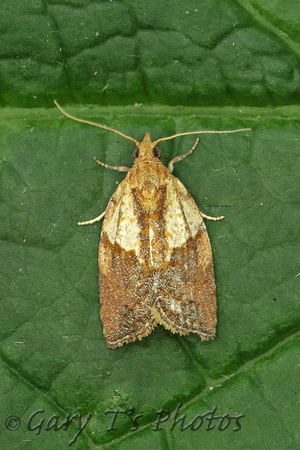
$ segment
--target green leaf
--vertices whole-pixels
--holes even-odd
[[[296,448],[299,437],[299,269],[299,16],[296,2],[275,2],[149,1],[104,2],[79,0],[19,2],[4,0],[2,6],[0,53],[1,99],[0,201],[1,315],[0,323],[1,399],[0,418],[3,448],[88,448],[131,449],[185,449]],[[92,218],[104,211],[109,200],[124,175],[96,165],[93,156],[109,164],[131,166],[133,144],[112,133],[65,119],[52,103],[55,96],[70,114],[113,127],[140,141],[149,130],[153,139],[191,130],[220,130],[250,127],[253,131],[226,135],[203,135],[194,153],[175,166],[174,174],[183,182],[204,214],[226,216],[223,221],[206,223],[214,254],[218,303],[217,337],[212,342],[201,342],[196,336],[180,337],[160,327],[143,340],[111,351],[105,345],[99,313],[97,252],[101,223],[79,228],[76,222]],[[196,138],[190,136],[160,143],[163,164],[192,147]],[[160,409],[162,421],[157,423]]]
[[[280,2],[239,1],[188,0],[184,2],[132,0],[125,2],[109,2],[85,0],[48,0],[47,5],[40,0],[27,1],[11,0],[1,0],[2,15],[0,26],[3,33],[0,48],[1,65],[0,69],[2,104],[11,104],[15,106],[51,106],[54,98],[58,98],[65,103],[72,101],[105,105],[120,105],[136,103],[154,103],[174,105],[237,105],[292,104],[299,98],[299,27],[300,23],[299,6],[295,0],[287,0],[283,9]]]

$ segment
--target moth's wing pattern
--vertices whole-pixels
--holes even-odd
[[[155,235],[165,235],[164,247],[161,248],[162,256],[160,265],[153,268],[141,256],[140,247],[150,240],[141,238],[146,229],[142,222],[137,201],[132,187],[125,178],[120,184],[108,205],[103,224],[99,252],[101,316],[103,324],[103,330],[108,347],[114,348],[147,336],[158,323],[175,333],[183,334],[197,333],[203,341],[215,337],[216,317],[216,300],[213,264],[210,243],[203,218],[195,202],[183,185],[177,178],[170,175],[165,180],[165,194],[162,207],[164,212],[161,224],[162,230],[152,231]],[[147,233],[151,232],[148,228]]]
[[[140,229],[138,221],[134,208],[134,200],[131,188],[125,178],[120,184],[109,202],[103,223],[99,248],[99,277],[100,289],[101,317],[103,325],[103,331],[108,347],[115,348],[129,342],[141,339],[150,333],[155,325],[155,320],[150,312],[153,302],[149,277],[145,276],[146,268],[140,263],[136,254]]]
[[[198,334],[202,340],[212,339],[215,335],[216,321],[216,303],[215,284],[212,253],[208,234],[201,214],[195,202],[182,183],[176,178],[172,176],[171,181],[168,185],[166,201],[166,229],[172,230],[172,235],[169,239],[172,250],[169,256],[170,260],[161,271],[156,274],[155,291],[156,300],[152,309],[152,313],[157,323],[161,324],[174,333],[184,335],[192,332]],[[176,226],[172,226],[172,220],[175,221]],[[178,247],[175,242],[179,243]]]

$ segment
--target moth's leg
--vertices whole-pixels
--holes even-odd
[[[169,162],[168,167],[169,171],[171,172],[173,171],[174,163],[175,163],[183,159],[187,156],[191,154],[195,149],[199,141],[199,139],[197,138],[194,145],[193,146],[189,151],[184,154],[178,156],[174,158]],[[215,221],[220,220],[224,218],[224,216],[212,217],[205,214],[200,211],[201,215],[205,218],[209,220],[213,220]]]
[[[94,157],[93,159],[99,164],[106,168],[116,170],[122,172],[127,172],[131,169],[130,168],[123,166],[112,166],[102,162]]]
[[[187,152],[181,155],[177,156],[170,161],[168,165],[168,168],[171,173],[172,173],[174,167],[174,163],[181,161],[183,159],[187,156],[191,154],[195,149],[199,141],[199,139],[197,138],[195,143],[191,149]]]
[[[112,169],[115,170],[122,172],[126,172],[130,170],[130,169],[124,166],[112,166],[102,162],[94,157],[94,160],[99,164],[106,168]],[[101,220],[104,216],[106,211],[105,211],[102,213],[97,217],[93,219],[81,222],[78,222],[78,225],[85,225],[92,224],[96,222]]]
[[[205,218],[209,220],[213,220],[215,221],[220,220],[224,218],[224,216],[213,217],[209,216],[208,216],[200,211],[201,215]]]
[[[92,224],[96,222],[101,220],[104,217],[106,210],[97,217],[93,219],[81,222],[78,222],[78,225],[83,225]]]

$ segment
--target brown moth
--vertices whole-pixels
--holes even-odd
[[[181,133],[152,142],[148,132],[141,143],[110,127],[74,117],[67,113],[55,102],[63,114],[72,119],[112,131],[134,142],[137,148],[133,167],[111,166],[96,159],[96,162],[107,168],[128,172],[125,179],[119,184],[105,211],[94,219],[78,223],[82,225],[91,224],[104,218],[103,222],[98,256],[101,311],[104,335],[108,347],[115,348],[147,336],[158,323],[173,332],[182,335],[195,333],[203,340],[213,339],[216,331],[216,292],[212,254],[209,238],[203,219],[219,220],[224,217],[210,217],[199,211],[195,202],[182,183],[171,174],[174,164],[189,155],[196,147],[198,140],[188,152],[172,159],[166,168],[159,159],[158,142],[185,135],[209,133],[232,133],[249,130],[249,128],[229,131],[201,131]]]

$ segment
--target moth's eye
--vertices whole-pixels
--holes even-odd
[[[139,157],[140,152],[138,148],[136,148],[133,152],[133,158],[135,159]]]
[[[153,155],[158,158],[160,158],[161,154],[161,152],[159,148],[155,147],[152,149],[152,151]]]

